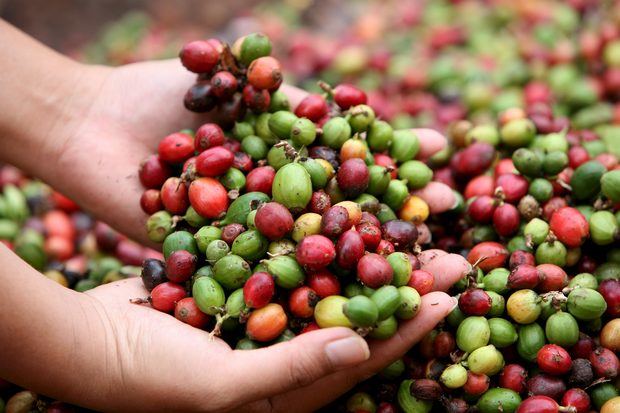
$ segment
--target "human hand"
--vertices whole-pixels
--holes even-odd
[[[107,410],[214,411],[272,412],[313,411],[335,399],[359,382],[373,375],[405,353],[447,315],[455,305],[455,301],[443,292],[472,267],[461,257],[456,255],[440,255],[430,262],[431,253],[423,253],[424,268],[434,273],[436,291],[423,296],[420,312],[413,320],[402,323],[396,335],[389,340],[369,342],[368,348],[364,340],[351,330],[344,328],[329,328],[303,334],[290,341],[257,350],[234,350],[218,337],[211,341],[205,332],[182,323],[168,315],[146,307],[128,303],[130,298],[142,297],[147,294],[139,279],[130,279],[102,286],[88,292],[103,318],[106,329],[106,353],[108,376],[115,379],[110,390],[114,397],[98,407]]]
[[[78,72],[74,94],[78,96],[65,105],[59,122],[40,138],[48,144],[39,146],[46,152],[45,161],[32,161],[31,172],[39,176],[100,219],[136,240],[148,243],[144,227],[147,216],[139,209],[139,199],[143,190],[138,178],[138,166],[143,159],[156,151],[158,142],[167,134],[186,128],[196,128],[218,114],[200,115],[186,111],[182,103],[184,93],[195,80],[195,75],[189,72],[176,59],[132,64],[116,68],[78,65],[72,69]],[[418,194],[428,202],[434,214],[454,207],[455,199],[451,190],[443,184],[434,182]],[[419,158],[426,158],[445,147],[446,141],[438,132],[428,129],[416,129],[421,145]],[[283,86],[294,109],[306,93],[290,86]]]

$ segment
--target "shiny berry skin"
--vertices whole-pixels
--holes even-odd
[[[229,150],[234,153],[238,153],[241,149],[241,145],[240,141],[233,139],[228,138],[230,139],[225,139],[224,143],[221,145],[225,148]]]
[[[141,196],[140,201],[140,205],[143,211],[147,214],[151,215],[158,211],[164,209],[159,190],[153,189],[146,189]]]
[[[572,363],[571,357],[567,351],[560,346],[552,344],[547,344],[538,351],[537,360],[538,367],[543,371],[550,374],[559,375],[563,375],[570,371]]]
[[[291,292],[288,303],[290,312],[296,317],[301,318],[310,318],[314,313],[314,308],[319,300],[318,295],[309,286],[303,286],[297,288]]]
[[[309,274],[306,279],[306,283],[320,298],[324,298],[328,296],[340,294],[340,283],[337,277],[328,270],[325,269]]]
[[[296,257],[299,264],[310,270],[318,270],[326,267],[336,258],[336,249],[332,241],[323,235],[311,235],[303,238],[297,246],[296,251]]]
[[[367,223],[363,223],[355,227],[361,236],[365,246],[368,251],[374,251],[378,246],[381,240],[381,232],[380,228],[372,224]]]
[[[487,241],[477,244],[472,248],[467,256],[468,262],[473,265],[478,261],[478,267],[484,271],[485,273],[495,268],[502,267],[508,258],[509,253],[505,246],[499,243],[491,241]]]
[[[243,287],[243,295],[246,306],[253,308],[261,308],[269,304],[275,293],[275,283],[272,276],[265,272],[258,272],[251,275],[245,283]]]
[[[196,130],[194,141],[195,150],[198,152],[202,152],[213,147],[220,146],[224,144],[225,140],[225,136],[223,131],[220,126],[214,123],[208,123],[204,124]]]
[[[549,221],[554,213],[561,208],[567,206],[567,203],[565,199],[561,197],[556,196],[547,201],[543,206],[543,216],[546,221]]]
[[[372,253],[363,256],[357,263],[357,276],[363,284],[371,288],[378,288],[384,285],[390,284],[393,278],[393,270],[386,258],[378,254]]]
[[[368,186],[370,176],[368,168],[364,161],[358,158],[352,158],[354,159],[349,159],[342,163],[338,170],[336,178],[339,187],[347,197],[353,197],[359,195],[365,191]]]
[[[276,202],[270,202],[260,206],[257,211],[254,222],[257,229],[268,238],[273,241],[283,238],[287,234],[293,229],[294,223],[293,217],[288,209],[284,206]]]
[[[517,203],[528,193],[529,183],[523,176],[514,174],[505,174],[500,176],[496,180],[496,187],[501,187],[504,195],[504,200],[509,203]]]
[[[243,88],[242,97],[243,95],[243,101],[247,107],[251,110],[256,113],[261,113],[267,111],[269,107],[271,101],[271,97],[268,90],[264,89],[258,89],[249,84]]]
[[[467,315],[474,316],[484,316],[490,311],[492,304],[492,299],[484,290],[477,288],[473,288],[467,290],[460,295],[458,304],[460,309]]]
[[[212,90],[213,94],[218,97],[224,99],[230,98],[236,91],[238,86],[238,82],[235,76],[231,73],[227,71],[221,71],[214,74],[210,81],[211,82]]]
[[[282,72],[280,64],[276,59],[270,56],[264,56],[253,61],[248,68],[247,75],[249,84],[258,89],[263,89],[272,90],[280,85],[282,81]]]
[[[427,271],[419,269],[417,269],[412,272],[408,285],[408,286],[412,287],[422,296],[429,293],[433,290],[434,280],[433,274]]]
[[[439,332],[433,341],[433,352],[436,357],[443,358],[449,357],[452,352],[456,349],[456,342],[453,334],[447,331]]]
[[[590,159],[590,157],[587,151],[584,147],[580,146],[572,146],[568,151],[569,167],[574,169],[586,162]]]
[[[458,177],[475,176],[484,173],[491,165],[496,155],[495,147],[485,142],[475,142],[464,149],[456,153],[452,158],[450,164],[453,171]]]
[[[197,258],[196,256],[185,250],[178,250],[170,254],[166,260],[166,272],[169,280],[178,283],[182,283],[188,280],[194,273],[196,268]]]
[[[477,396],[481,395],[487,391],[489,387],[490,383],[490,379],[487,375],[483,374],[478,374],[467,371],[467,381],[463,387],[463,390],[468,394],[473,396]]]
[[[507,286],[511,289],[534,289],[540,282],[543,277],[542,272],[532,265],[526,264],[521,264],[513,269],[508,277]]]
[[[415,225],[410,222],[402,220],[392,220],[383,224],[381,228],[384,239],[392,243],[397,250],[405,250],[412,246],[414,242],[418,239],[418,231]]]
[[[389,241],[382,239],[377,247],[375,251],[378,254],[382,256],[387,256],[394,252],[395,252],[395,248],[393,244]]]
[[[184,105],[186,109],[193,112],[202,113],[210,111],[216,107],[217,101],[212,92],[212,87],[209,81],[198,81],[188,89],[184,97]]]
[[[216,177],[224,174],[233,166],[234,156],[231,151],[221,146],[217,146],[206,150],[200,153],[196,159],[196,171],[199,175],[207,177]]]
[[[531,396],[521,402],[515,413],[559,413],[559,407],[556,401],[549,397],[542,395],[535,396]]]
[[[351,269],[355,268],[359,260],[364,256],[365,250],[365,246],[364,241],[360,233],[354,230],[348,230],[341,235],[338,240],[336,246],[336,263],[342,268],[347,269]]]
[[[183,162],[194,154],[194,140],[190,135],[178,132],[180,133],[174,133],[167,136],[161,140],[158,146],[158,152],[160,160],[173,164],[178,164]]]
[[[375,215],[370,213],[366,211],[363,211],[362,214],[359,224],[361,225],[365,224],[369,224],[373,225],[377,227],[381,227],[381,224],[379,220]]]
[[[520,214],[516,207],[511,204],[505,203],[494,209],[493,216],[493,225],[498,235],[505,237],[509,236],[517,232],[520,222]]]
[[[182,49],[179,56],[183,65],[189,70],[195,73],[203,73],[210,72],[215,67],[219,60],[220,53],[212,44],[207,41],[201,40],[196,40],[185,44]]]
[[[220,217],[228,208],[228,193],[224,186],[218,180],[211,178],[200,178],[193,181],[189,187],[189,198],[191,205],[196,211],[201,216],[212,219]]]
[[[583,333],[579,333],[579,338],[577,342],[570,350],[571,356],[575,359],[588,359],[590,355],[596,347],[594,340],[589,336]]]
[[[558,240],[570,248],[575,248],[580,246],[589,236],[589,226],[588,222],[581,212],[575,208],[569,207],[561,207],[551,217],[549,224],[550,230],[554,233]]]
[[[499,386],[503,388],[507,388],[512,390],[518,393],[522,393],[526,390],[527,371],[524,367],[518,364],[507,364],[503,369],[499,376]]]
[[[566,385],[561,377],[540,373],[530,378],[527,382],[528,394],[541,395],[546,396],[554,399],[559,400],[566,390]]]
[[[377,153],[373,155],[375,164],[380,166],[393,168],[391,174],[392,179],[397,179],[398,175],[398,171],[397,166],[394,160],[389,156],[385,154]]]
[[[315,94],[311,94],[306,97],[300,102],[295,110],[295,115],[299,117],[304,117],[314,122],[317,122],[326,115],[328,114],[329,108],[326,101],[321,95]]]
[[[201,311],[196,304],[193,297],[185,297],[177,302],[174,311],[175,318],[196,328],[205,328],[210,320],[209,316]]]
[[[551,291],[559,291],[568,285],[568,277],[565,271],[560,267],[554,264],[541,264],[536,267],[543,275],[537,288],[537,291],[543,293]]]
[[[518,250],[513,252],[510,256],[509,261],[509,269],[513,270],[515,268],[520,265],[524,265],[525,264],[535,266],[535,258],[532,253],[520,250]]]
[[[582,389],[578,388],[572,388],[567,391],[562,398],[561,403],[564,406],[569,407],[573,407],[576,409],[575,413],[588,413],[590,409],[590,398],[588,394]]]
[[[141,163],[139,171],[139,177],[140,181],[145,188],[149,188],[158,189],[162,186],[166,179],[172,175],[172,169],[156,155],[150,155]]]
[[[602,377],[610,379],[617,377],[620,370],[620,361],[614,352],[604,347],[598,347],[589,357],[594,372],[598,377]]]
[[[246,177],[246,192],[262,192],[268,195],[271,195],[273,181],[275,177],[275,171],[273,167],[269,166],[261,166],[251,170]]]
[[[496,207],[496,201],[493,197],[486,195],[477,196],[469,205],[467,212],[469,217],[473,220],[478,223],[489,223],[493,218]]]
[[[620,280],[609,279],[607,280],[603,280],[599,285],[598,290],[605,300],[607,304],[607,308],[606,313],[613,317],[620,317]]]
[[[170,282],[166,282],[156,285],[151,292],[151,303],[152,307],[159,311],[170,313],[174,311],[176,303],[186,297],[186,291],[181,285]]]
[[[349,215],[347,209],[342,206],[336,205],[331,207],[323,214],[321,222],[321,233],[326,236],[331,238],[335,238],[350,228]]]
[[[259,309],[254,310],[250,315],[246,324],[246,332],[249,338],[256,341],[263,342],[271,341],[278,337],[286,328],[288,321],[287,315],[281,305],[275,303],[271,303]]]
[[[340,84],[334,88],[333,92],[334,96],[334,100],[341,109],[346,110],[353,106],[367,103],[367,97],[365,92],[358,88],[352,85],[348,84]]]
[[[189,206],[189,201],[187,187],[178,177],[172,177],[167,179],[162,188],[160,193],[162,202],[166,210],[175,215],[183,215]]]
[[[252,160],[250,156],[244,152],[238,152],[240,151],[234,153],[234,158],[232,166],[244,172],[250,172],[253,168],[253,164]]]
[[[491,197],[494,195],[495,185],[495,180],[493,176],[487,175],[479,175],[470,180],[467,184],[463,192],[465,199],[468,200],[475,196],[487,196]]]

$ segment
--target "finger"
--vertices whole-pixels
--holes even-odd
[[[357,365],[368,359],[370,355],[368,345],[363,338],[350,329],[346,328],[330,328],[315,331],[298,336],[292,340],[262,349],[247,351],[235,351],[231,361],[230,371],[237,372],[238,376],[233,382],[237,382],[244,390],[245,402],[258,400],[308,385],[325,376],[340,370]]]
[[[289,100],[291,110],[295,111],[295,109],[304,98],[308,96],[308,93],[305,91],[296,87],[284,84],[279,89],[286,94]]]
[[[293,402],[297,406],[303,406],[303,411],[313,411],[338,397],[361,381],[373,375],[405,354],[413,345],[419,341],[443,319],[449,314],[457,302],[443,292],[433,292],[422,297],[422,302],[419,314],[412,320],[402,322],[401,326],[395,336],[385,341],[376,341],[371,344],[371,358],[357,367],[335,373],[318,381],[314,384],[291,392],[283,396],[272,399],[273,411],[285,411]]]
[[[85,294],[110,302],[126,304],[133,298],[146,298],[149,294],[139,277],[133,277],[102,285],[99,286],[91,290],[86,291]]]
[[[455,207],[457,200],[451,188],[443,183],[431,181],[423,188],[414,192],[415,195],[423,199],[428,204],[430,213],[433,214],[437,214],[445,212]]]
[[[447,141],[445,137],[436,130],[423,128],[419,128],[417,129],[413,129],[418,137],[420,144],[420,150],[416,158],[425,159],[442,150],[447,146]]]
[[[419,254],[417,256],[421,266],[422,267],[429,263],[431,261],[435,259],[448,254],[448,252],[438,249],[429,249],[423,251]]]
[[[433,260],[422,266],[422,269],[431,273],[434,275],[434,285],[433,289],[436,291],[444,291],[451,287],[455,283],[466,275],[472,268],[468,261],[460,255],[456,254],[447,254]]]

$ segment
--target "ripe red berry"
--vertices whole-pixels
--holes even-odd
[[[219,61],[220,53],[209,41],[197,40],[185,44],[182,49],[179,56],[183,65],[189,70],[195,73],[205,73],[211,71]]]
[[[484,316],[490,311],[492,304],[492,299],[485,291],[479,288],[470,288],[460,295],[458,304],[460,308],[466,315],[477,316]]]
[[[261,308],[269,304],[275,293],[275,283],[272,276],[265,272],[258,272],[251,275],[245,283],[243,287],[243,295],[246,306],[253,308]]]
[[[493,225],[499,236],[507,237],[517,232],[520,222],[520,215],[518,210],[513,204],[505,203],[495,208],[493,215]]]
[[[561,207],[551,217],[549,224],[550,230],[554,233],[558,240],[570,248],[575,248],[580,246],[589,236],[589,226],[588,222],[581,212],[575,208],[569,207]]]
[[[187,134],[178,132],[180,133],[174,133],[167,136],[161,140],[158,147],[158,151],[160,159],[171,164],[177,164],[183,162],[194,154],[194,142],[192,137]]]
[[[151,215],[163,209],[164,207],[161,198],[159,190],[153,189],[146,189],[141,196],[140,201],[140,205],[143,211],[148,214]]]
[[[323,269],[316,272],[309,274],[306,279],[307,284],[320,298],[324,298],[328,296],[340,294],[340,282],[336,276],[326,269]]]
[[[548,344],[543,346],[537,353],[537,363],[540,369],[545,372],[550,374],[559,375],[565,374],[569,372],[571,368],[572,362],[571,358],[568,352],[560,346],[552,344]]]
[[[262,192],[271,196],[272,184],[275,177],[275,171],[273,167],[269,166],[262,166],[251,170],[246,177],[246,192]]]
[[[489,223],[493,218],[496,207],[496,201],[493,197],[486,195],[478,196],[469,204],[467,212],[469,217],[473,220],[478,223]]]
[[[280,64],[278,60],[270,56],[264,56],[253,61],[248,68],[247,75],[249,84],[258,89],[263,89],[272,90],[280,85],[282,81],[282,72]]]
[[[367,103],[367,98],[366,93],[362,90],[352,85],[348,84],[341,84],[337,86],[333,89],[334,96],[334,100],[341,109],[346,110],[353,106]]]
[[[432,291],[434,283],[434,278],[433,274],[424,270],[419,269],[412,271],[411,277],[408,283],[408,286],[412,287],[422,296]]]
[[[370,253],[362,257],[357,264],[357,276],[363,284],[371,288],[378,288],[384,285],[390,284],[393,278],[393,270],[386,258],[378,254]]]
[[[212,219],[217,218],[223,214],[228,209],[228,194],[224,186],[218,180],[211,178],[200,178],[193,181],[189,187],[189,198],[191,205],[196,211],[201,216]]]
[[[235,76],[231,73],[227,71],[220,71],[213,75],[210,81],[211,83],[213,94],[218,97],[223,99],[227,99],[231,97],[236,91],[238,86],[238,82]]]
[[[325,100],[321,95],[315,94],[310,94],[301,101],[295,110],[295,114],[299,117],[304,117],[314,122],[317,122],[328,113],[329,109]]]
[[[368,186],[370,176],[368,168],[364,161],[358,158],[351,158],[342,163],[337,173],[337,178],[338,186],[347,197],[353,197],[359,195],[365,191]]]
[[[339,266],[345,269],[351,269],[355,268],[358,262],[364,254],[365,250],[365,246],[364,241],[359,232],[351,229],[343,233],[339,238],[336,247],[337,257],[336,259]]]
[[[224,144],[225,140],[225,136],[223,131],[220,126],[214,123],[206,123],[197,129],[195,134],[194,145],[197,152],[202,152],[213,147],[220,146]]]
[[[180,300],[176,303],[174,313],[176,318],[179,320],[196,328],[205,328],[210,320],[210,317],[199,309],[193,297],[187,297]]]
[[[221,146],[217,146],[203,151],[196,159],[196,170],[199,175],[209,177],[216,177],[224,174],[233,166],[234,156],[232,152]]]
[[[140,181],[145,188],[151,188],[158,189],[162,186],[166,179],[172,175],[172,169],[156,155],[150,155],[141,163],[139,171],[139,177]]]
[[[297,288],[291,292],[288,303],[289,303],[289,309],[294,316],[300,318],[310,318],[314,313],[314,308],[319,300],[318,295],[309,286],[303,286]]]
[[[153,308],[162,312],[171,313],[175,308],[176,303],[186,296],[186,291],[181,285],[170,282],[166,282],[156,285],[151,292],[151,304]]]
[[[527,371],[524,367],[518,364],[507,364],[499,375],[499,386],[503,388],[507,388],[512,390],[518,393],[522,393],[526,390]]]
[[[188,280],[194,273],[197,261],[197,257],[186,250],[178,250],[170,254],[166,260],[166,272],[169,280],[178,283],[182,283]]]
[[[336,250],[332,241],[324,236],[322,235],[309,235],[311,236],[304,237],[297,246],[296,251],[296,257],[299,264],[310,270],[318,270],[326,267],[336,258]]]
[[[162,187],[160,194],[161,196],[162,202],[166,210],[175,215],[183,215],[189,206],[189,201],[187,187],[178,177],[169,177]]]
[[[293,218],[289,210],[284,206],[276,202],[269,202],[259,207],[255,217],[255,226],[260,232],[268,238],[273,241],[280,239],[293,230],[294,222]]]

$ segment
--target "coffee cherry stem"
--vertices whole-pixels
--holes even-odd
[[[209,339],[212,340],[217,336],[221,335],[221,327],[224,321],[231,317],[229,316],[231,315],[227,314],[222,315],[222,313],[226,311],[225,310],[224,308],[221,308],[221,313],[216,314],[216,323],[213,329],[209,334]]]

